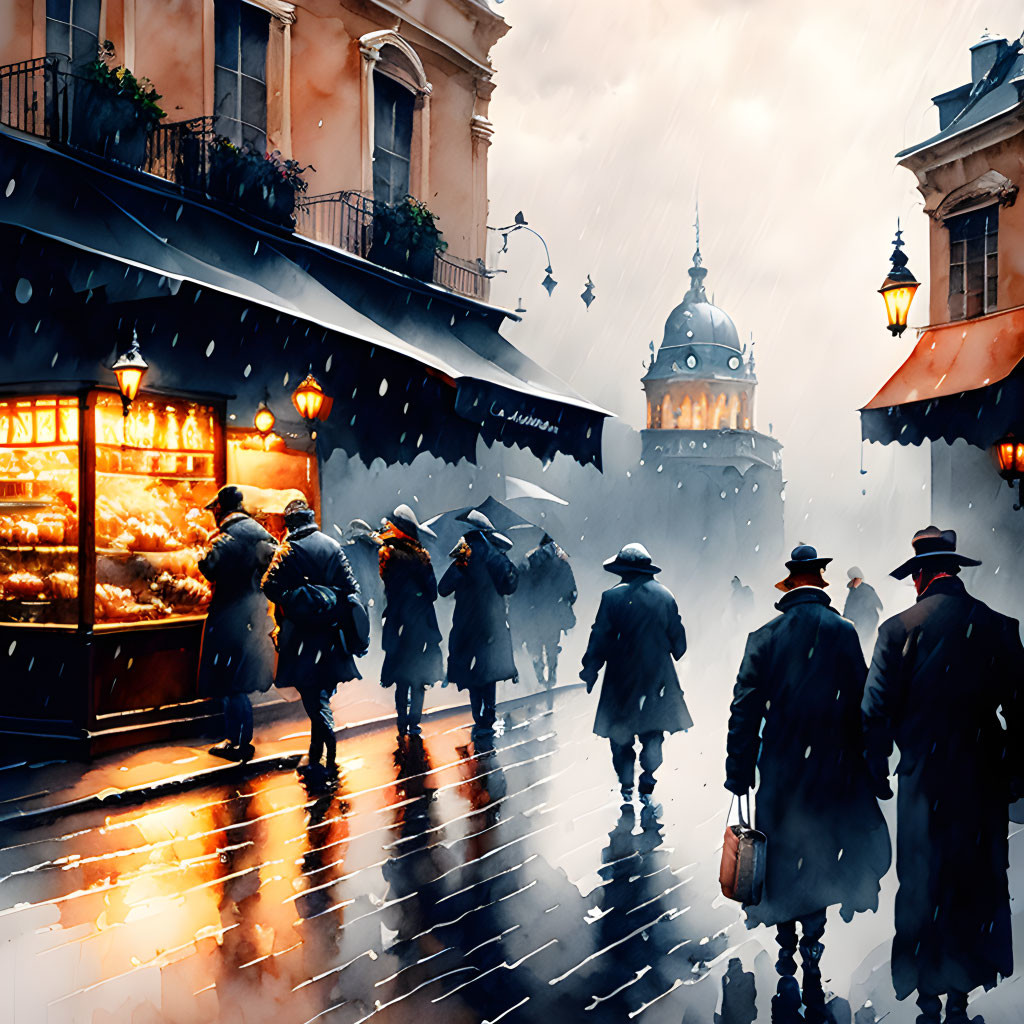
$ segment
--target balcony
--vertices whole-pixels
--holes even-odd
[[[61,58],[51,56],[0,67],[0,126],[40,138],[56,146],[80,152],[122,168],[125,173],[142,172],[162,180],[194,198],[231,207],[233,212],[294,230],[301,235],[383,265],[394,266],[382,258],[382,245],[374,255],[374,199],[354,190],[311,196],[294,190],[260,160],[251,161],[240,177],[237,155],[225,162],[225,147],[218,139],[213,116],[159,124],[148,135],[118,124],[104,132],[89,103],[93,82],[65,70]],[[438,250],[433,255],[433,269],[415,275],[460,295],[484,302],[488,298],[489,276],[481,261],[467,261]]]

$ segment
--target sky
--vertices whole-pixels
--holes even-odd
[[[805,541],[867,565],[871,576],[886,572],[929,518],[926,450],[866,444],[862,464],[858,408],[870,399],[913,348],[915,331],[896,341],[887,333],[879,287],[888,269],[897,217],[904,228],[910,267],[922,283],[909,318],[913,328],[927,324],[927,223],[913,173],[896,165],[894,153],[937,132],[939,117],[929,98],[969,80],[969,48],[986,30],[1013,39],[1024,30],[1024,11],[1019,2],[929,0],[804,2],[800,0],[507,0],[496,7],[513,28],[492,51],[497,86],[490,109],[497,133],[490,151],[490,225],[509,224],[519,209],[547,241],[558,286],[550,300],[540,286],[545,260],[540,242],[521,231],[492,262],[508,272],[494,279],[493,300],[527,309],[523,324],[506,326],[507,337],[590,399],[640,428],[645,409],[639,382],[651,339],[660,344],[665,318],[686,292],[694,241],[694,211],[698,198],[707,294],[733,318],[742,339],[754,339],[759,381],[755,427],[783,442],[787,542]],[[597,299],[588,311],[579,296],[590,273]]]

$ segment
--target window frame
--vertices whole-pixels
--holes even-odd
[[[972,319],[997,311],[999,298],[998,277],[999,202],[995,202],[955,213],[945,219],[949,247],[947,307],[950,321]]]
[[[373,119],[374,127],[374,145],[371,157],[373,169],[373,198],[392,204],[402,201],[412,190],[413,148],[417,94],[404,83],[379,67],[373,69],[374,85],[373,93],[374,99]],[[408,102],[402,115],[408,119],[403,129],[407,142],[404,153],[398,151],[398,101],[390,103],[389,141],[394,148],[390,148],[382,142],[382,125],[378,119],[381,85],[396,98],[401,97]],[[387,196],[380,194],[378,187],[378,152],[385,156],[391,169],[397,164],[404,166],[405,173],[404,178],[405,186],[396,192],[393,173],[388,178]]]
[[[68,66],[81,66],[98,57],[101,24],[102,18],[102,0],[95,0],[96,16],[94,33],[90,28],[75,21],[76,9],[89,0],[68,0],[68,20],[66,21],[49,13],[49,4],[44,1],[44,18],[45,52],[67,58]],[[67,52],[51,48],[50,41],[51,25],[60,25],[66,29],[68,42]],[[74,39],[76,32],[93,37],[93,44],[88,56],[79,56],[74,53]]]
[[[217,132],[239,146],[249,144],[261,152],[266,152],[268,145],[268,101],[267,60],[270,47],[271,14],[261,5],[240,0],[213,0],[214,40],[213,83],[213,111]],[[265,19],[266,37],[260,40],[263,48],[262,80],[247,72],[243,68],[245,10],[258,13],[261,19]],[[222,52],[219,46],[218,14],[225,16],[229,4],[237,10],[237,24],[235,30],[235,67],[221,63]],[[258,124],[244,118],[243,101],[243,87],[246,82],[258,84],[263,90],[262,123]],[[217,86],[223,74],[233,79],[233,114],[221,113],[222,94]]]

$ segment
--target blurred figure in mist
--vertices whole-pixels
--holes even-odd
[[[475,748],[482,752],[493,748],[494,724],[496,717],[496,686],[499,681],[518,680],[508,619],[507,597],[516,591],[518,571],[506,555],[512,543],[497,532],[488,518],[474,508],[459,518],[470,527],[451,554],[452,563],[438,584],[439,596],[454,596],[455,608],[449,641],[447,678],[461,690],[469,691],[474,724],[472,734]]]
[[[741,959],[732,956],[729,961],[726,973],[722,978],[722,1014],[715,1014],[715,1024],[755,1024],[757,1019],[755,974],[743,971]]]
[[[371,626],[371,647],[376,648],[381,634],[383,591],[379,570],[379,553],[381,542],[379,532],[362,519],[353,519],[348,523],[343,544],[344,552],[360,589],[360,594],[367,609]]]
[[[379,574],[383,584],[385,597],[382,644],[385,654],[381,677],[382,687],[394,686],[398,737],[421,735],[420,723],[426,688],[444,676],[441,642],[434,606],[438,593],[430,556],[420,541],[421,535],[435,537],[435,533],[419,523],[414,511],[403,503],[394,510],[380,536],[382,544],[379,550]]]
[[[945,1019],[948,1024],[966,1024],[968,992],[977,987],[991,988],[1013,972],[1010,902],[1008,888],[1008,805],[1024,791],[1024,709],[1020,680],[1024,658],[1017,621],[993,610],[969,594],[959,576],[962,567],[981,563],[956,552],[956,532],[929,526],[913,537],[914,556],[890,573],[897,579],[912,577],[918,594],[915,606],[885,621],[879,631],[863,702],[869,764],[886,791],[892,745],[899,746],[897,820],[897,892],[891,967],[896,998],[903,999],[916,989],[920,1024],[938,1024],[942,994],[947,994]]]
[[[743,583],[738,576],[733,576],[731,582],[730,605],[731,615],[734,621],[740,624],[746,624],[751,618],[754,611],[754,595],[752,589]]]
[[[891,863],[890,840],[866,764],[860,710],[867,670],[855,628],[830,605],[822,570],[832,559],[819,557],[813,546],[799,545],[785,564],[789,575],[776,586],[785,593],[775,607],[782,613],[749,636],[734,691],[727,738],[726,789],[741,798],[754,788],[757,768],[756,828],[767,835],[765,887],[761,903],[745,907],[748,927],[764,924],[777,926],[779,984],[772,1005],[772,1021],[826,1021],[820,965],[827,908],[840,903],[845,921],[858,911],[877,910],[880,881]],[[802,994],[796,980],[798,946],[803,968]]]
[[[546,532],[539,545],[528,553],[518,567],[519,581],[512,603],[513,623],[517,639],[526,649],[531,658],[539,685],[550,692],[557,683],[557,668],[561,637],[575,626],[576,622],[573,606],[577,598],[576,580],[567,555]]]
[[[875,635],[883,605],[874,588],[864,580],[863,570],[854,565],[848,571],[848,593],[843,612],[843,616],[853,622],[865,650],[870,651],[875,639]]]
[[[653,798],[655,775],[663,760],[662,749],[664,734],[684,731],[693,725],[680,687],[673,662],[681,659],[687,648],[685,632],[673,594],[653,578],[661,571],[642,544],[629,543],[603,565],[605,570],[621,577],[619,583],[603,593],[580,674],[591,693],[603,666],[604,675],[593,732],[610,740],[613,763],[621,790],[623,809],[632,813],[637,739],[641,744],[639,791],[644,815],[656,817],[661,810]]]

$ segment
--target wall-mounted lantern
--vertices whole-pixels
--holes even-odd
[[[128,417],[132,401],[136,398],[140,388],[142,380],[149,368],[148,364],[142,356],[138,343],[137,332],[133,329],[133,339],[130,348],[118,356],[111,369],[117,380],[119,390],[121,395],[124,418]]]
[[[902,250],[904,245],[898,219],[893,253],[890,258],[892,266],[879,291],[885,303],[888,321],[888,328],[894,337],[902,335],[906,328],[909,310],[915,294],[920,285],[907,266],[907,257]]]
[[[293,404],[300,415],[311,427],[315,420],[326,420],[330,412],[332,401],[325,393],[316,378],[310,373],[296,388],[292,395]]]
[[[994,450],[1000,476],[1008,482],[1008,486],[1012,489],[1016,482],[1018,489],[1018,501],[1014,504],[1014,509],[1020,511],[1024,506],[1021,499],[1021,488],[1024,477],[1024,440],[1019,440],[1012,434],[1008,434],[995,443]]]

